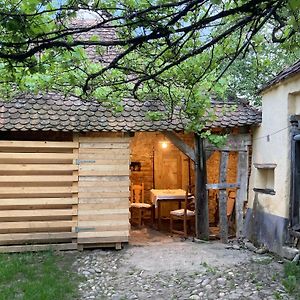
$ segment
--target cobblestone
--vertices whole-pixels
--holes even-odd
[[[73,267],[85,278],[79,284],[80,298],[85,300],[98,299],[111,299],[115,300],[136,299],[238,299],[244,300],[275,299],[294,299],[287,294],[281,284],[282,265],[277,262],[270,254],[259,255],[245,249],[236,250],[223,248],[221,253],[218,248],[209,250],[211,256],[201,257],[201,247],[209,249],[209,245],[204,245],[187,242],[184,248],[185,252],[177,252],[173,245],[134,247],[127,247],[121,251],[109,250],[102,250],[84,251],[78,254]],[[176,265],[178,257],[174,258],[175,267],[172,263],[168,269],[168,264],[171,259],[170,255],[189,257],[185,265]],[[141,253],[145,255],[142,262],[140,261]],[[199,247],[199,255],[197,255],[197,247]],[[170,252],[164,250],[170,247]],[[154,258],[159,257],[161,262]],[[219,260],[221,255],[223,260]]]

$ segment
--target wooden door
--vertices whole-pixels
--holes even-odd
[[[121,242],[128,242],[129,230],[129,138],[118,137],[113,135],[111,137],[93,136],[79,136],[79,173],[78,196],[79,200],[78,209],[78,242],[79,248],[110,245],[120,247]]]
[[[178,189],[182,188],[182,161],[181,156],[179,150],[169,143],[167,149],[162,149],[159,144],[155,150],[154,160],[155,164],[154,170],[155,180],[155,189]],[[169,217],[169,213],[170,211],[178,208],[178,204],[170,202],[166,202],[161,205],[161,217]]]

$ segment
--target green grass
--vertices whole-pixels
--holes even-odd
[[[282,282],[287,292],[292,295],[296,295],[296,299],[300,299],[300,265],[297,264],[292,262],[289,262],[284,265],[284,277]]]
[[[77,275],[71,271],[72,256],[67,257],[66,255],[58,254],[51,252],[44,252],[42,253],[1,254],[0,255],[0,300],[12,300],[16,299],[29,300],[60,300],[77,299],[77,284],[79,279]]]

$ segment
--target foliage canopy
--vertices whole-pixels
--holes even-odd
[[[119,100],[125,97],[133,97],[163,102],[171,110],[180,103],[193,120],[198,120],[205,112],[209,97],[213,94],[216,97],[227,98],[229,91],[240,89],[240,93],[251,98],[253,90],[266,79],[266,74],[273,75],[280,68],[298,58],[300,0],[122,0],[60,0],[0,0],[0,70],[1,74],[0,91],[3,97],[10,97],[20,91],[36,92],[49,89],[86,98],[92,97],[120,109]],[[91,60],[85,50],[92,46],[100,56],[114,53],[113,57],[106,63]],[[89,19],[80,23],[73,21],[75,17]],[[109,31],[114,31],[113,35],[105,35]]]

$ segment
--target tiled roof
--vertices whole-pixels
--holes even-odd
[[[113,113],[112,109],[101,104],[95,101],[83,101],[79,99],[70,97],[66,99],[55,93],[47,93],[49,94],[36,96],[28,95],[24,95],[7,102],[0,102],[0,131],[28,131],[32,130],[55,131],[73,132],[94,131],[120,131],[125,132],[148,131],[157,131],[172,130],[179,131],[184,129],[187,119],[178,112],[173,114],[172,117],[167,117],[158,121],[151,121],[147,116],[147,112],[154,111],[165,112],[164,107],[156,102],[149,102],[142,103],[138,101],[128,99],[123,102],[124,110],[120,113]],[[207,122],[207,128],[218,128],[235,127],[251,125],[257,125],[261,123],[261,113],[256,109],[245,104],[225,104],[220,102],[213,104],[216,118],[211,122]]]
[[[300,61],[299,59],[296,63],[283,70],[278,74],[271,80],[264,85],[260,91],[263,91],[280,82],[299,73],[300,71]]]
[[[206,128],[227,128],[248,126],[259,125],[262,120],[262,116],[261,111],[250,105],[246,103],[240,102],[239,103],[235,102],[212,102],[212,111],[214,116],[212,121],[206,121]]]

